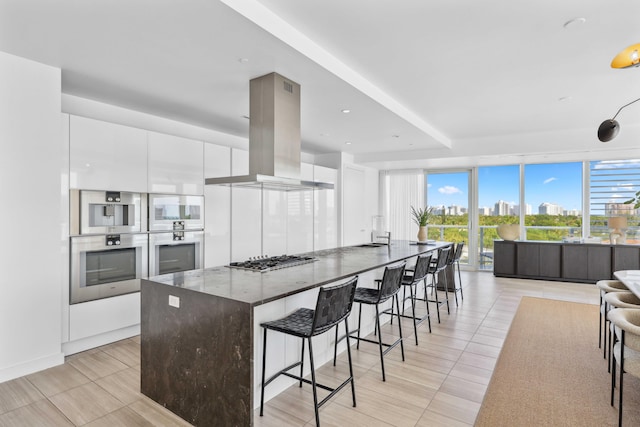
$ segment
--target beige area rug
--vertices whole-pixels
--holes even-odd
[[[475,424],[479,427],[512,426],[617,426],[618,414],[618,391],[615,392],[615,407],[610,407],[610,394],[611,376],[607,372],[607,363],[603,358],[602,350],[598,348],[598,307],[593,305],[526,297],[521,302],[505,341]],[[640,380],[627,374],[624,381],[623,412],[623,425],[628,426],[640,425]]]

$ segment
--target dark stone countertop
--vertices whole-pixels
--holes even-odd
[[[438,242],[428,245],[418,245],[414,242],[404,241],[392,241],[389,246],[371,247],[350,246],[299,254],[317,258],[316,262],[262,273],[224,267],[217,267],[156,276],[146,280],[187,289],[250,304],[256,306],[319,286],[341,280],[368,271],[450,245],[450,242]]]

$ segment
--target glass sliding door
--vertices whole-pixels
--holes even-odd
[[[460,263],[469,264],[468,250],[469,244],[470,215],[469,210],[471,194],[470,190],[470,170],[461,171],[444,171],[433,172],[429,171],[425,172],[426,200],[426,205],[433,208],[434,217],[430,222],[428,228],[428,239],[448,241],[458,243],[463,241],[465,245]]]

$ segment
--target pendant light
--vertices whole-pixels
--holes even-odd
[[[611,63],[611,68],[621,69],[640,66],[640,43],[637,43],[626,48],[614,57]],[[603,142],[608,142],[615,138],[619,132],[620,128],[619,124],[615,119],[622,109],[640,100],[639,98],[621,107],[612,119],[608,119],[602,122],[598,129],[598,139]]]
[[[640,43],[637,43],[626,48],[617,55],[614,58],[611,63],[611,67],[618,69],[640,66]]]
[[[615,119],[622,109],[640,100],[640,98],[637,99],[627,104],[622,106],[617,112],[612,119],[608,119],[602,122],[598,129],[598,139],[603,142],[608,142],[616,137],[620,129],[619,123]]]

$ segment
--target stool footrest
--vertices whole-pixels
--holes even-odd
[[[399,344],[405,338],[398,338],[396,341],[390,344],[384,342],[380,343],[383,346],[388,347],[388,348],[384,350],[383,354],[385,354]],[[377,341],[369,339],[363,337],[359,337],[352,335],[348,336],[352,339],[358,340],[359,341],[363,341],[375,344],[379,344],[379,341]]]
[[[315,386],[323,389],[331,393],[328,395],[318,403],[318,408],[328,401],[332,397],[352,381],[353,377],[351,376],[335,388],[322,384],[316,381]],[[272,376],[265,382],[265,386],[278,377],[282,375],[289,377],[298,381],[301,381],[307,384],[313,385],[313,382],[310,380],[288,372],[287,371],[301,364],[301,362],[297,362],[282,370]]]

